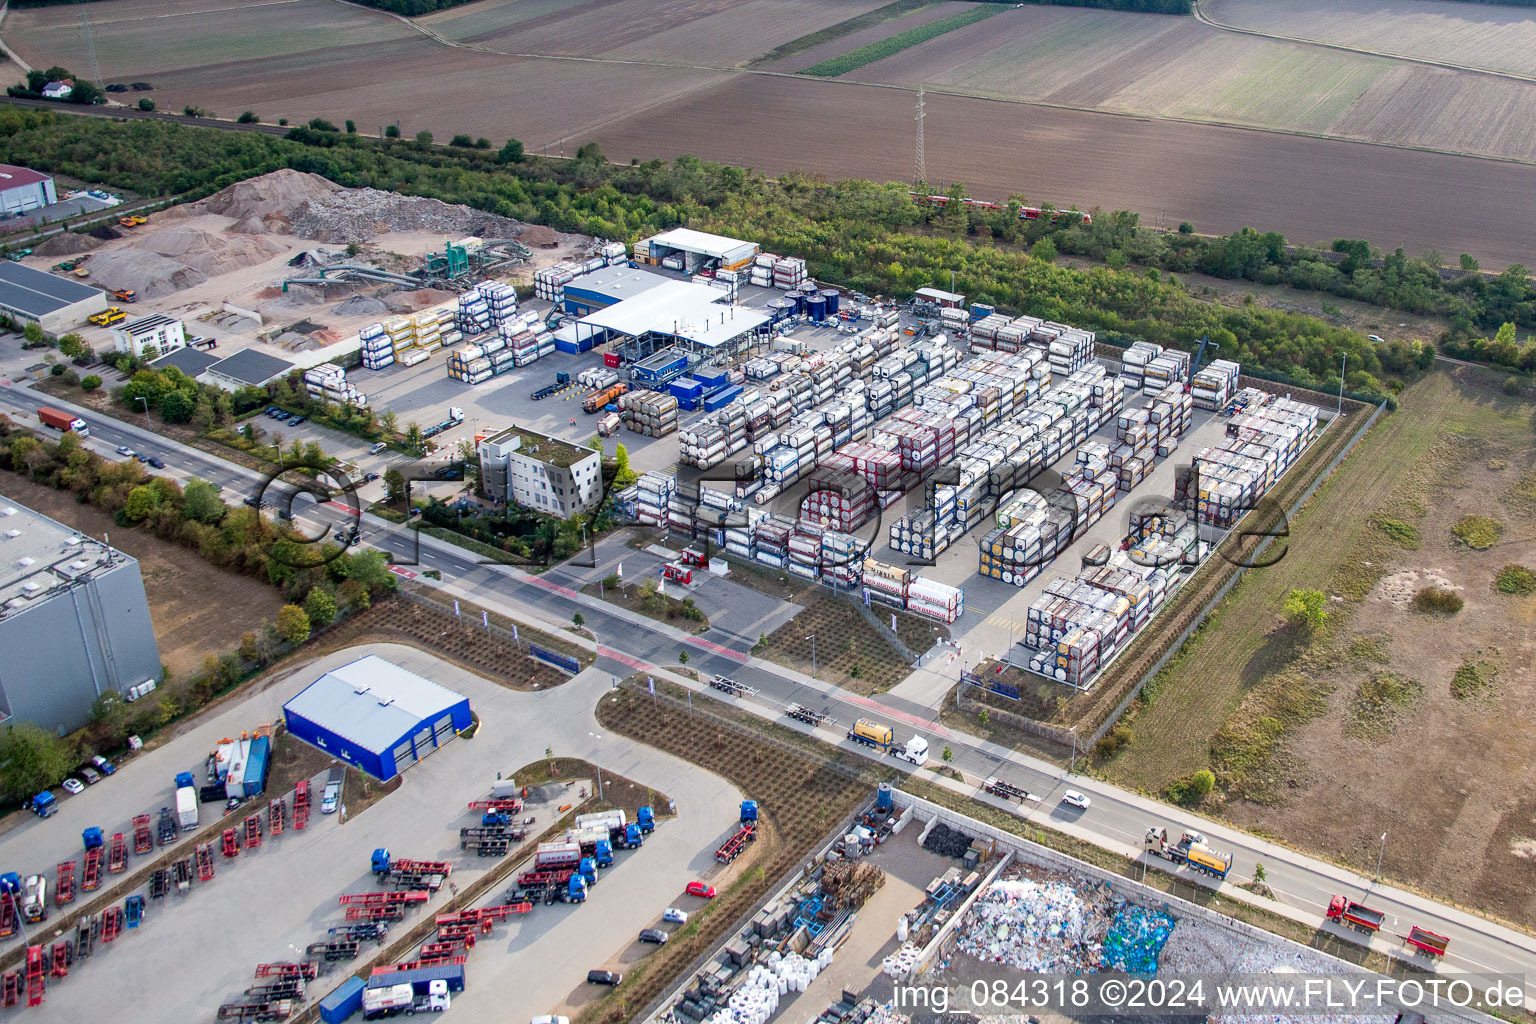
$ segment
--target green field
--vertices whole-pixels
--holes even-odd
[[[821,77],[836,77],[926,41],[992,16],[1007,8],[1000,6],[981,6],[974,9],[915,28],[804,69],[799,73]]]

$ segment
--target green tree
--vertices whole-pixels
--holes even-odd
[[[0,788],[11,801],[26,799],[61,782],[75,764],[76,754],[71,745],[33,722],[22,720],[0,731]]]
[[[497,159],[499,163],[506,164],[510,163],[517,164],[524,162],[525,156],[523,143],[516,139],[509,139],[498,153]]]
[[[1191,788],[1196,795],[1203,797],[1213,791],[1216,780],[1213,772],[1208,769],[1202,769],[1195,772],[1190,778]]]
[[[254,111],[246,110],[239,115],[237,119],[237,123],[246,124],[250,124],[259,123],[259,117]]]
[[[398,125],[392,125],[385,126],[385,139],[396,139],[400,138],[400,131]]]
[[[349,119],[345,121],[345,130],[347,134],[356,134],[357,130],[356,125],[354,120]]]
[[[314,131],[332,133],[337,133],[338,129],[333,123],[319,117],[308,120],[307,127]]]
[[[573,614],[572,619],[573,625],[578,629],[584,626],[585,618],[579,611]]]
[[[139,485],[130,491],[122,512],[123,518],[134,523],[142,522],[156,509],[159,503],[159,496],[155,489],[148,485]]]
[[[44,333],[40,325],[36,321],[32,321],[25,324],[22,331],[25,341],[34,345],[41,344],[44,340]]]
[[[421,449],[423,443],[422,428],[417,422],[413,421],[408,424],[405,433],[404,440],[407,447],[414,449]]]
[[[415,137],[415,144],[418,149],[423,150],[429,149],[433,144],[433,136],[431,132],[427,130],[422,130],[417,133]]]
[[[303,610],[309,621],[313,626],[322,628],[335,621],[338,609],[335,599],[325,590],[318,586],[311,589],[304,602]]]
[[[1461,253],[1459,259],[1459,265],[1461,270],[1467,272],[1477,272],[1480,268],[1479,261],[1467,253]]]
[[[689,656],[687,650],[679,650],[678,657],[679,664],[686,666],[689,660]]]
[[[84,340],[78,333],[68,333],[61,336],[58,341],[60,352],[67,357],[73,359],[83,357],[90,351],[86,345]]]
[[[1292,624],[1308,632],[1313,631],[1323,623],[1327,616],[1326,604],[1327,600],[1326,596],[1321,590],[1293,588],[1287,595],[1282,606],[1282,612]]]
[[[298,605],[286,604],[279,611],[276,625],[279,635],[289,644],[297,646],[307,641],[311,634],[311,623],[304,609]]]
[[[160,403],[161,415],[167,423],[178,424],[190,422],[196,409],[195,401],[182,390],[176,390],[168,393]]]
[[[84,391],[89,392],[99,389],[102,385],[102,377],[94,375],[88,375],[81,380],[81,386]]]
[[[386,490],[386,502],[391,505],[402,505],[406,499],[406,482],[404,476],[397,468],[391,467],[382,475]]]
[[[1194,232],[1194,227],[1192,223],[1187,221],[1181,221],[1177,229],[1179,234],[1186,235],[1192,235]]]
[[[988,709],[982,708],[978,715],[978,721],[984,727],[988,725],[990,717]]]
[[[492,143],[488,138],[482,137],[477,137],[474,143],[474,148],[478,150],[488,150],[492,148]]]
[[[214,484],[195,478],[186,483],[183,493],[183,514],[188,518],[199,523],[210,524],[218,523],[224,516],[226,509]]]
[[[621,443],[616,445],[615,456],[616,471],[614,483],[616,487],[626,487],[635,482],[638,478],[630,467],[629,457],[626,447]]]
[[[392,435],[396,433],[398,428],[398,418],[396,413],[391,409],[387,409],[381,415],[379,421],[382,428],[387,434]]]
[[[1033,245],[1030,250],[1030,256],[1045,263],[1054,263],[1058,255],[1057,245],[1049,238],[1042,238]]]
[[[946,764],[952,762],[954,755],[953,751],[950,746],[946,744],[941,755],[942,759]]]
[[[128,733],[129,708],[121,693],[109,689],[100,694],[92,704],[89,714],[92,731],[97,741],[105,749],[115,748],[122,744]]]
[[[453,135],[449,144],[450,146],[462,148],[472,148],[474,144],[473,137],[463,133]]]

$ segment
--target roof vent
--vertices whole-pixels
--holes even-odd
[[[8,506],[3,509],[0,509],[0,516],[11,516],[17,514],[17,509],[13,506]]]
[[[36,580],[28,580],[22,584],[22,589],[29,594],[35,593],[42,589],[42,583]]]
[[[395,698],[391,695],[386,697],[381,697],[378,701],[378,705],[381,707],[387,707],[393,704]]]
[[[5,536],[9,539],[14,539],[21,536],[22,531],[13,528],[13,529],[6,531]]]
[[[354,693],[360,695],[369,692],[370,688],[368,684],[364,683],[354,685]]]
[[[67,546],[78,545],[83,543],[83,538],[79,535],[72,535],[63,542]]]
[[[82,559],[80,559],[70,563],[70,567],[72,570],[79,571],[86,569],[90,563]]]
[[[24,556],[18,560],[18,566],[24,568],[29,567],[35,563],[35,559],[29,556]]]

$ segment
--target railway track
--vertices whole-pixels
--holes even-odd
[[[56,113],[114,120],[152,120],[176,123],[190,126],[261,133],[280,137],[286,135],[291,127],[256,123],[241,123],[234,121],[155,111],[145,111],[132,107],[104,105],[75,105],[5,96],[2,101],[13,106],[48,110]]]

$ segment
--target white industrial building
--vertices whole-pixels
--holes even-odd
[[[0,213],[8,215],[23,213],[57,203],[57,196],[53,179],[49,176],[21,166],[0,164]]]
[[[586,316],[579,322],[605,332],[620,344],[623,353],[632,363],[668,347],[679,347],[705,360],[731,353],[772,322],[772,315],[730,303],[727,294],[716,287],[666,279],[637,295]]]
[[[513,426],[480,441],[478,447],[482,485],[485,492],[494,499],[564,518],[590,510],[601,502],[603,495],[600,455],[596,451],[535,432]]]
[[[109,690],[124,692],[147,681],[159,682],[163,672],[138,561],[131,556],[0,496],[0,689],[0,706],[5,717],[32,722],[61,735],[85,725],[95,698]]]
[[[9,260],[0,260],[0,310],[22,323],[35,322],[47,333],[57,335],[65,333],[86,322],[89,317],[108,308],[106,292],[73,280],[37,270]]]
[[[152,314],[116,326],[112,330],[116,351],[142,356],[147,348],[154,347],[157,356],[169,354],[186,346],[185,328],[181,320],[160,314]]]
[[[746,266],[758,252],[759,246],[755,243],[686,228],[676,228],[640,241],[635,246],[636,255],[650,263],[691,274],[714,269],[740,269]]]

